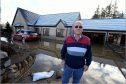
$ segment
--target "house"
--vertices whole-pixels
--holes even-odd
[[[27,29],[35,31],[39,33],[44,39],[44,37],[51,38],[59,39],[63,39],[67,36],[68,36],[71,30],[73,23],[77,20],[81,19],[80,13],[78,12],[62,13],[54,14],[40,15],[29,11],[21,8],[17,8],[17,10],[14,17],[12,24],[12,26],[15,33],[17,29]]]
[[[109,47],[116,53],[123,58],[126,59],[125,51],[126,49],[126,19],[82,19],[84,29],[83,34],[84,34],[91,38],[92,45],[93,43],[96,44],[104,44],[106,47],[106,43],[108,47]]]
[[[19,29],[25,29],[32,30],[38,32],[41,36],[43,38],[47,38],[53,40],[62,40],[69,35],[72,28],[72,26],[76,20],[82,20],[83,25],[84,29],[83,34],[86,35],[91,38],[91,42],[97,44],[104,44],[109,43],[114,44],[121,47],[120,49],[124,50],[123,51],[126,49],[125,44],[126,46],[126,19],[81,19],[81,16],[79,12],[61,13],[56,14],[52,14],[40,15],[29,11],[21,8],[17,8],[17,10],[14,17],[12,24],[13,30],[15,32]],[[57,47],[58,47],[61,45],[59,44]],[[45,44],[49,45],[48,43]],[[52,44],[51,44],[52,46],[54,45]],[[125,54],[124,52],[123,56]],[[126,56],[125,57],[126,59]]]
[[[64,38],[68,36],[70,33],[72,26],[76,20],[81,20],[81,16],[79,12],[61,13],[56,14],[52,14],[40,15],[29,11],[21,8],[17,8],[17,10],[14,17],[12,24],[14,32],[16,32],[17,29],[29,29],[38,32],[41,36],[43,38],[47,38],[59,40],[64,40]],[[92,42],[99,43],[103,43],[103,44],[107,42],[114,43],[118,45],[125,45],[126,31],[126,19],[82,19],[83,24],[84,28],[84,32],[83,33],[90,37],[92,41]]]
[[[84,32],[83,33],[89,36],[93,41],[98,41],[95,43],[101,43],[99,42],[103,43],[107,42],[112,43],[119,45],[123,45],[123,47],[126,43],[126,39],[125,41],[126,35],[126,19],[82,19],[83,24],[84,28]]]

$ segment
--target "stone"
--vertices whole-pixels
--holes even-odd
[[[8,66],[12,65],[11,64],[11,61],[9,57],[8,56],[7,52],[5,52],[1,50],[0,51],[0,61],[1,59],[0,68],[1,66],[0,72],[1,78],[0,76],[0,81],[1,81],[5,78],[7,77],[7,72],[6,72],[8,68]]]
[[[9,59],[10,60],[6,61],[4,65],[6,68],[11,65],[11,60]]]

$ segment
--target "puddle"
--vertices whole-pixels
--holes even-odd
[[[105,59],[97,57],[98,58],[92,57],[95,59],[100,60],[99,61],[93,60],[90,66],[88,71],[86,73],[85,71],[81,80],[81,83],[90,84],[126,84],[126,81],[124,77],[121,73],[117,66],[116,65],[112,60]],[[40,72],[45,71],[56,70],[58,69],[54,69],[54,66],[58,66],[60,64],[61,60],[62,59],[58,59],[58,58],[43,54],[38,54],[37,56],[36,54],[36,59],[34,64],[31,70],[32,74],[34,72]],[[36,83],[44,83],[42,82],[46,83],[53,81],[53,83],[61,83],[61,80],[56,80],[56,78],[55,80],[56,76],[51,77],[53,78],[49,78],[49,81],[47,82],[44,81],[48,79],[36,81]],[[23,83],[21,82],[26,83],[34,83],[31,81],[33,80],[29,78],[25,79],[27,78],[23,78],[18,82]],[[102,63],[100,62],[100,61],[102,61]],[[71,79],[70,82],[72,81]]]

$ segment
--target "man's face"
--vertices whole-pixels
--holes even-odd
[[[75,34],[78,35],[82,34],[83,30],[82,24],[80,22],[76,22],[74,25],[73,29]]]

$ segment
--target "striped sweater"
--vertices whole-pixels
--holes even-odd
[[[81,36],[81,37],[77,42],[74,37],[75,36],[70,36],[66,38],[61,51],[61,57],[64,61],[65,59],[65,64],[72,68],[79,69],[77,68],[81,68],[85,65],[89,66],[91,63],[92,57],[91,48],[90,39],[86,36]]]

